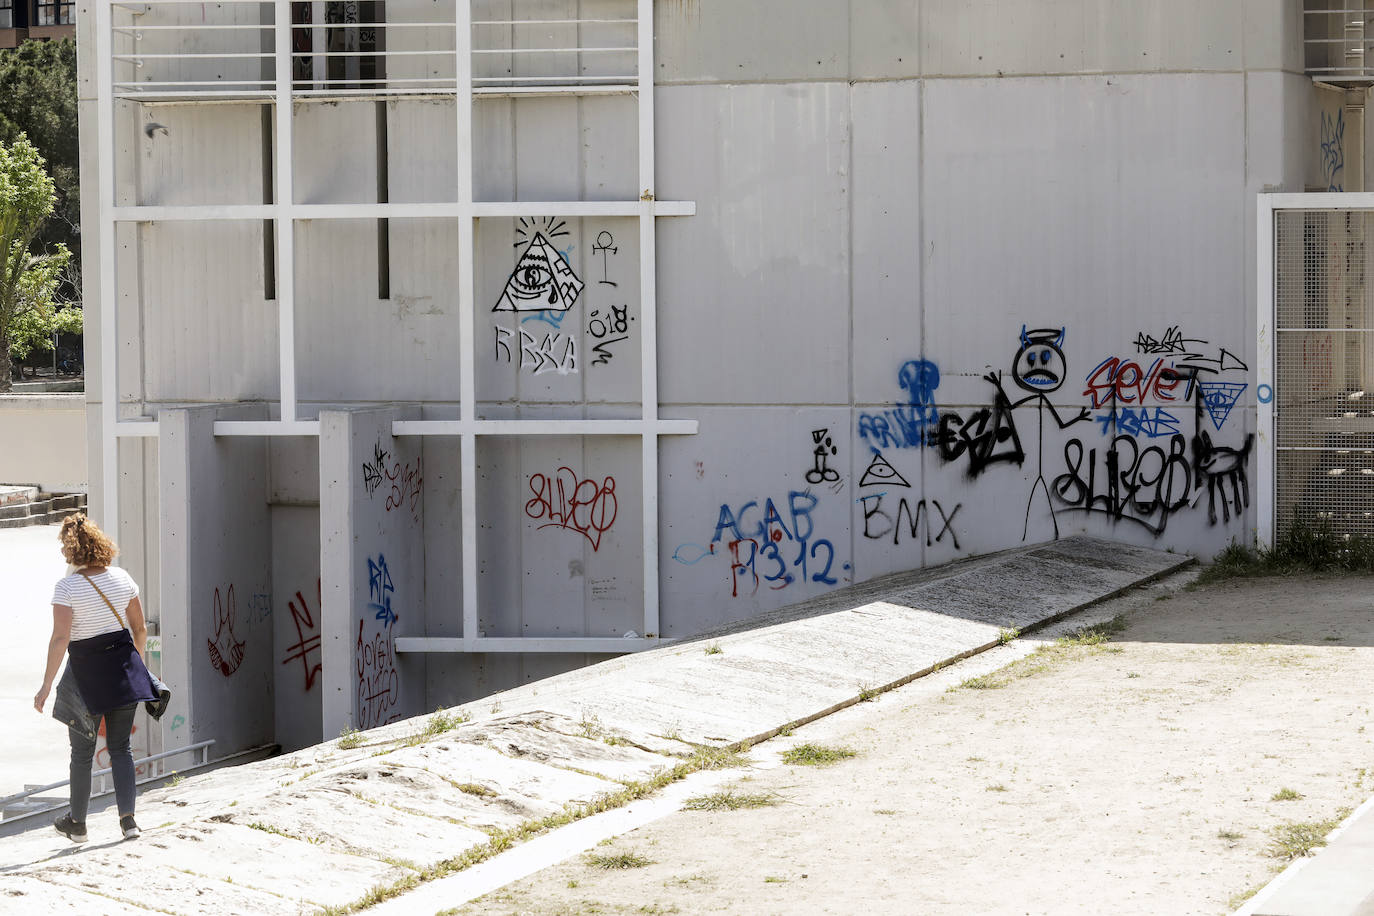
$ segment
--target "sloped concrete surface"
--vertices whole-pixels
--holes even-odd
[[[46,826],[0,841],[1,911],[224,913],[307,912],[356,900],[368,890],[486,842],[491,833],[603,796],[678,762],[698,744],[721,745],[754,742],[858,701],[861,692],[899,685],[940,665],[997,645],[1003,628],[1029,629],[1189,564],[1187,557],[1078,538],[876,581],[687,643],[622,658],[509,691],[459,709],[469,720],[456,728],[426,737],[427,716],[369,731],[360,746],[344,749],[335,741],[273,759],[198,776],[140,797],[138,815],[145,836],[135,843],[120,843],[113,813],[91,818],[91,845],[76,849]],[[62,909],[85,894],[95,901],[84,909]]]

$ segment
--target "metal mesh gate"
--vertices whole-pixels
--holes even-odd
[[[1263,412],[1266,404],[1272,409],[1273,477],[1272,531],[1279,535],[1297,521],[1326,524],[1342,535],[1374,535],[1374,352],[1374,321],[1367,278],[1370,274],[1368,239],[1374,226],[1374,211],[1350,209],[1277,209],[1272,209],[1272,384],[1266,384],[1263,369],[1257,395]],[[1260,347],[1266,349],[1264,316],[1262,312]]]

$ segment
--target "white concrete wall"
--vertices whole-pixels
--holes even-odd
[[[213,739],[215,757],[274,741],[273,698],[279,663],[274,656],[272,589],[272,530],[268,508],[268,466],[266,445],[262,440],[214,438],[212,430],[215,419],[247,419],[259,412],[251,408],[165,409],[160,416],[159,461],[164,510],[161,521],[161,626],[163,671],[175,693],[165,717],[167,748]]]
[[[0,394],[0,441],[7,444],[0,452],[0,482],[37,486],[46,491],[86,491],[88,486],[87,438],[84,394]]]
[[[885,573],[1078,532],[1206,555],[1254,533],[1254,194],[1301,190],[1324,174],[1323,123],[1336,110],[1301,72],[1302,5],[1292,0],[1160,0],[1122,5],[1101,0],[869,0],[850,2],[667,0],[656,5],[658,199],[696,200],[696,216],[658,221],[660,412],[700,421],[699,435],[663,439],[659,488],[662,635],[685,635]],[[297,230],[297,378],[306,413],[332,417],[313,481],[308,457],[274,450],[269,462],[318,498],[270,496],[274,542],[289,530],[300,545],[271,551],[277,662],[294,639],[289,602],[321,578],[325,621],[323,734],[363,717],[343,671],[354,650],[368,555],[413,563],[427,635],[461,635],[458,445],[384,440],[385,451],[423,464],[423,517],[405,538],[370,517],[358,476],[383,428],[336,407],[417,401],[429,419],[457,416],[457,224],[443,220],[391,220],[391,297],[379,298],[376,222],[303,222]],[[625,417],[639,415],[639,243],[632,219],[480,220],[476,238],[478,413],[491,418]],[[487,636],[613,636],[641,628],[643,484],[635,440],[492,439],[478,444],[479,626]],[[261,223],[206,226],[156,225],[122,235],[119,266],[124,409],[146,413],[190,401],[276,398],[276,306],[263,295]],[[637,147],[631,99],[482,100],[475,107],[473,182],[480,200],[634,199]],[[261,201],[262,120],[252,105],[157,107],[167,133],[142,134],[149,111],[129,115],[120,195],[146,202]],[[296,200],[313,203],[376,200],[376,103],[296,104]],[[391,201],[455,199],[454,106],[440,99],[385,102]],[[586,656],[431,659],[419,709],[585,662]],[[585,284],[571,309],[543,314],[498,310],[503,289],[537,231]],[[1064,363],[1053,391],[1025,390],[1014,379],[1023,330],[1052,329]],[[358,524],[394,547],[341,536]],[[548,7],[584,13],[596,4],[560,0]],[[567,508],[582,511],[577,523],[550,522]]]
[[[320,509],[322,636],[322,726],[325,737],[334,737],[346,728],[367,729],[421,713],[425,707],[425,657],[398,655],[393,641],[399,636],[417,636],[426,634],[424,464],[420,441],[391,436],[392,420],[419,418],[419,407],[344,411],[326,410],[321,413],[321,504]]]

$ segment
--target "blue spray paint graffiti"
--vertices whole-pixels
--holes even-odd
[[[1343,192],[1343,167],[1344,163],[1343,140],[1345,126],[1343,120],[1343,109],[1338,109],[1333,120],[1325,111],[1321,115],[1321,151],[1324,180],[1328,183],[1327,191]]]
[[[908,401],[876,414],[860,413],[858,423],[858,435],[873,448],[913,448],[936,445],[940,416],[934,401],[934,393],[940,383],[939,369],[934,363],[926,360],[909,360],[898,370],[899,385],[908,392]]]
[[[724,555],[730,558],[731,596],[753,595],[765,581],[771,590],[778,590],[798,582],[832,586],[840,583],[838,573],[850,570],[850,563],[836,564],[835,547],[829,539],[815,537],[814,511],[821,501],[811,492],[790,491],[783,512],[772,498],[744,502],[734,509],[730,503],[721,504],[709,546],[704,547],[694,543],[681,544],[672,557],[684,565],[694,565],[710,556]],[[789,555],[795,546],[796,556]]]

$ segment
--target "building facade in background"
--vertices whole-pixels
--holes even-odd
[[[24,40],[75,38],[75,13],[77,4],[71,0],[0,0],[0,49],[17,47]]]
[[[1362,188],[1365,154],[1364,89],[1304,58],[1305,9],[1291,0],[970,3],[959,0],[499,0],[179,4],[165,1],[81,9],[84,229],[93,501],[147,592],[177,705],[153,740],[174,747],[214,737],[218,753],[272,741],[295,747],[753,616],[882,575],[1078,533],[1206,555],[1256,531],[1256,194]]]

